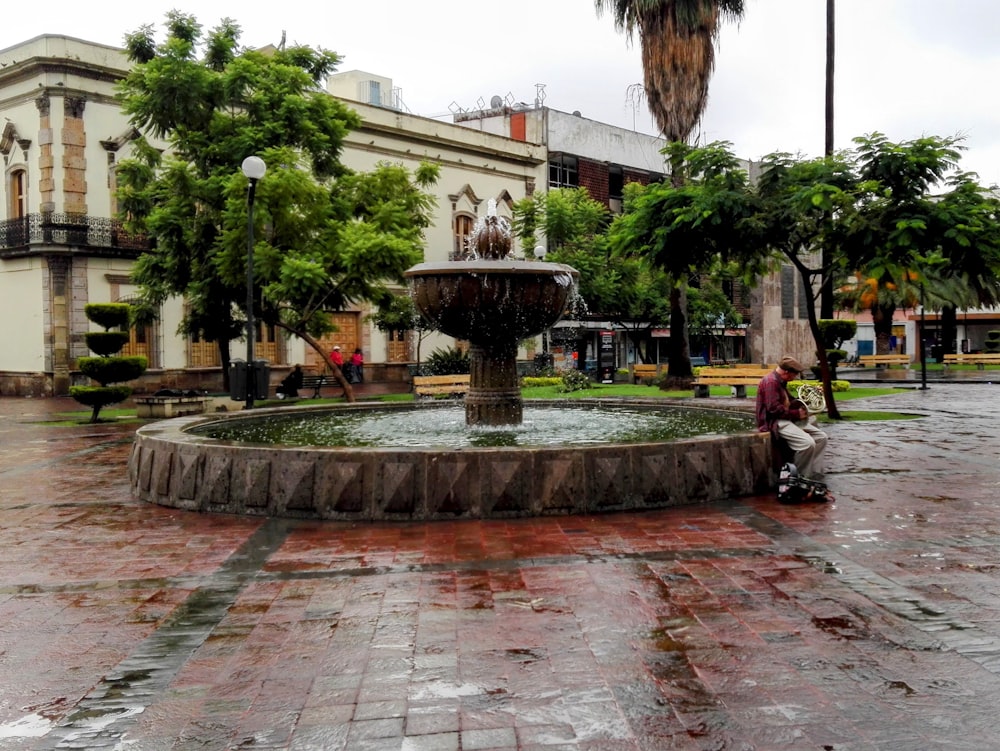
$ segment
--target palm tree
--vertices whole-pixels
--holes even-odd
[[[899,274],[883,274],[878,277],[857,273],[854,279],[840,288],[840,298],[843,305],[856,311],[867,311],[871,312],[875,339],[875,354],[888,354],[891,350],[890,345],[895,313],[897,309],[913,309],[920,303],[919,276],[914,272],[906,270]],[[899,277],[905,280],[901,285],[892,280]]]
[[[670,142],[687,142],[707,105],[708,85],[715,63],[715,47],[721,18],[739,21],[744,13],[744,0],[594,0],[598,16],[606,11],[611,15],[618,30],[623,31],[630,42],[638,31],[647,104],[664,138]],[[684,380],[692,375],[687,334],[685,280],[676,280],[671,295],[671,311],[668,377]],[[672,179],[676,184],[681,179],[680,170],[672,168]]]
[[[744,0],[594,0],[599,16],[606,11],[612,16],[617,29],[624,32],[629,42],[638,31],[641,48],[645,92],[648,106],[665,139],[669,141],[686,141],[700,119],[707,103],[708,85],[715,63],[715,45],[718,35],[720,18],[740,21],[744,12]]]

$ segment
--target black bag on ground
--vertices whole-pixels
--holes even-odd
[[[778,484],[778,501],[785,504],[816,503],[823,503],[833,501],[834,499],[827,486],[821,482],[800,477],[796,465],[789,463],[784,463],[780,469]]]

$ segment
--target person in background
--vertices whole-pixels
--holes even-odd
[[[302,387],[304,374],[300,365],[296,364],[294,368],[279,385],[276,393],[279,399],[290,398],[298,398],[298,389]]]
[[[339,345],[335,345],[330,355],[330,362],[342,371],[344,367],[344,361],[341,353],[341,349]]]
[[[361,348],[356,348],[351,356],[349,363],[351,369],[349,379],[351,383],[363,383],[363,366],[364,362]]]
[[[801,478],[810,478],[816,461],[827,445],[828,436],[809,419],[809,411],[802,403],[792,399],[787,390],[787,384],[803,373],[804,367],[792,357],[786,356],[781,358],[777,367],[759,382],[756,400],[756,415],[758,431],[771,433],[772,437],[779,445],[783,443],[794,453],[793,461]]]

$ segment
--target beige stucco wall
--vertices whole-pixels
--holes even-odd
[[[45,370],[43,290],[45,266],[40,258],[23,258],[0,261],[0,277],[3,281],[0,296],[0,321],[4,322],[3,329],[3,370],[11,371],[38,372]]]

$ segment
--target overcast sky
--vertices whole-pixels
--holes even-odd
[[[344,56],[340,71],[359,69],[393,79],[406,107],[415,114],[445,119],[452,108],[473,109],[495,96],[532,103],[540,93],[549,107],[645,132],[655,132],[644,102],[633,96],[642,79],[638,46],[628,44],[607,16],[597,17],[593,0],[506,0],[502,3],[449,0],[340,0],[237,4],[215,0],[106,0],[98,5],[54,0],[41,12],[18,13],[0,28],[0,49],[41,34],[62,34],[121,47],[125,33],[151,23],[161,35],[166,11],[173,8],[194,14],[207,29],[229,15],[242,26],[244,45],[278,44],[284,31],[289,42],[324,48]],[[853,137],[879,130],[895,141],[927,135],[964,135],[967,149],[961,167],[978,173],[984,185],[1000,184],[1000,107],[996,102],[1000,68],[1000,3],[995,0],[837,0],[836,147],[847,148]],[[825,0],[747,0],[744,22],[722,28],[708,107],[700,129],[703,140],[731,141],[738,156],[754,160],[774,150],[818,156],[824,147]]]

